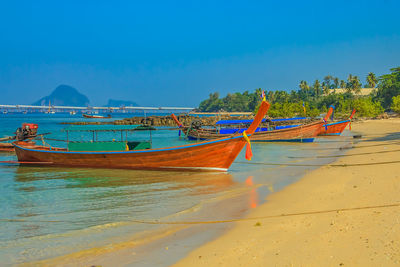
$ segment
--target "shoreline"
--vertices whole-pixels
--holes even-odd
[[[324,235],[312,228],[316,225],[313,220],[320,216],[325,218],[320,224],[333,223],[332,227],[337,225],[337,218],[327,222],[325,216],[336,216],[352,212],[358,212],[363,203],[351,202],[349,207],[348,203],[334,199],[334,193],[324,187],[327,179],[330,184],[344,195],[346,190],[353,191],[361,186],[343,188],[343,179],[331,178],[332,173],[339,173],[348,168],[329,166],[329,164],[348,164],[347,160],[354,157],[337,157],[327,162],[328,166],[316,168],[305,168],[305,175],[297,176],[287,185],[279,185],[284,188],[266,196],[258,195],[263,204],[247,211],[245,216],[239,216],[238,222],[199,225],[192,227],[185,225],[178,225],[145,238],[138,236],[121,243],[111,243],[107,246],[84,250],[74,253],[35,262],[27,262],[21,266],[31,266],[36,264],[49,265],[73,266],[77,264],[83,266],[97,264],[104,266],[123,265],[146,266],[167,266],[172,263],[178,266],[230,265],[235,266],[249,264],[257,266],[276,265],[318,265],[322,262],[326,262],[325,258],[320,258],[320,262],[311,262],[296,258],[302,255],[299,251],[311,243],[317,242],[314,237]],[[366,144],[382,144],[376,133],[382,133],[382,127],[376,127],[377,131],[368,134],[367,139],[376,138],[375,142],[366,140],[359,142],[354,146],[362,146]],[[397,121],[396,132],[400,124],[400,119],[375,121],[353,123],[353,130],[358,131],[361,126],[392,121]],[[301,242],[300,248],[293,245],[289,248],[278,247],[279,252],[269,253],[275,248],[271,245],[284,245],[297,244],[302,236],[303,229],[309,235],[305,238],[308,242]],[[356,148],[348,150],[342,150],[338,149],[336,153],[345,154],[353,154],[355,150],[360,149],[370,152],[378,150],[383,150],[383,146],[372,147],[366,148]],[[316,148],[315,154],[324,157],[326,151]],[[327,203],[325,195],[321,198],[320,193],[328,193],[331,203]],[[393,129],[387,133],[386,138],[399,138],[391,133]],[[229,204],[234,207],[244,201],[236,201]],[[217,209],[204,209],[215,211],[224,207],[217,205]],[[334,139],[332,145],[338,146],[339,142]],[[356,156],[356,164],[362,162]],[[313,252],[307,251],[308,255],[313,255]],[[338,184],[334,184],[335,180],[340,180]],[[329,262],[331,266],[338,264]],[[295,158],[294,162],[302,161]],[[368,154],[360,157],[371,156]],[[400,240],[397,236],[394,240]],[[327,138],[323,143],[330,140]],[[332,158],[336,155],[331,153]],[[284,251],[288,252],[285,256]]]
[[[221,223],[190,225],[164,225],[161,230],[137,235],[127,232],[124,241],[111,240],[107,245],[101,245],[37,261],[26,262],[23,266],[48,265],[74,266],[79,265],[83,266],[90,265],[112,266],[115,261],[122,265],[151,266],[168,266],[175,263],[193,250],[222,235],[235,225],[232,221],[241,220],[253,209],[264,202],[264,197],[299,180],[308,172],[314,170],[319,167],[287,167],[281,166],[259,167],[255,168],[251,165],[244,165],[240,163],[232,169],[232,174],[238,184],[232,189],[217,197],[216,201],[206,201],[200,211],[194,214],[185,212],[184,217],[178,216],[172,221],[210,221],[233,220],[229,223]],[[278,148],[281,155],[301,156],[300,159],[287,159],[282,162],[321,164],[331,163],[332,159],[303,159],[304,155],[332,155],[338,152],[328,151],[324,148],[333,146],[337,148],[343,146],[343,138],[338,142],[337,137],[328,137],[320,143],[307,143],[299,145],[290,143],[286,144],[260,144],[254,147],[254,153],[260,161],[279,161],[285,159],[275,153]],[[303,148],[310,150],[304,153]],[[279,156],[280,160],[275,157]]]
[[[249,214],[246,218],[260,217],[258,220],[249,220],[236,223],[232,230],[188,254],[185,258],[177,262],[174,266],[240,266],[244,265],[259,266],[321,266],[321,264],[331,266],[356,265],[371,266],[375,265],[394,266],[400,264],[400,232],[396,231],[400,218],[400,198],[397,193],[400,188],[400,163],[378,165],[337,167],[324,166],[307,174],[298,181],[267,197],[267,201]],[[353,123],[353,130],[363,133],[366,138],[352,149],[345,152],[345,156],[337,158],[334,164],[357,164],[392,161],[400,158],[399,146],[400,142],[400,119],[390,119],[388,120],[373,120]]]

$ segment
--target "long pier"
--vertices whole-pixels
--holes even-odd
[[[52,112],[73,112],[71,111],[78,112],[90,112],[94,113],[99,112],[122,112],[127,113],[125,112],[144,111],[155,111],[160,110],[158,111],[167,110],[186,111],[188,112],[196,109],[192,107],[145,107],[129,106],[123,107],[125,106],[119,107],[93,107],[89,106],[85,107],[71,106],[46,106],[24,105],[0,105],[0,109],[4,111],[21,111],[19,112],[28,111],[43,112],[43,113],[51,111]]]

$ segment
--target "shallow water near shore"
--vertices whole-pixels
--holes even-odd
[[[166,266],[174,262],[194,247],[210,240],[217,234],[229,227],[223,224],[205,227],[201,225],[196,226],[153,224],[145,223],[157,221],[170,222],[227,220],[241,218],[250,210],[263,202],[266,196],[298,180],[308,171],[318,166],[277,166],[249,164],[245,161],[243,151],[227,173],[168,172],[100,169],[20,166],[15,164],[0,164],[0,203],[2,211],[0,226],[0,260],[6,265],[42,260],[86,250],[104,247],[112,245],[115,249],[129,245],[138,247],[134,262],[139,265]],[[353,141],[350,137],[337,137],[319,138],[313,143],[300,144],[296,143],[252,143],[253,153],[253,163],[288,163],[301,165],[324,164],[332,162],[334,158],[316,158],[316,156],[334,155],[343,152],[337,149]],[[52,132],[47,137],[54,139],[65,139],[64,133],[59,131],[64,127],[58,122],[78,120],[67,115],[54,117],[48,116],[39,116],[29,120],[28,114],[18,116],[1,116],[0,121],[0,136],[11,134],[23,122],[35,122],[39,124],[39,133]],[[152,135],[153,147],[180,145],[187,143],[183,138],[179,139],[177,131],[154,131]],[[148,133],[140,132],[127,136],[131,139],[148,139]],[[0,156],[0,161],[15,160],[15,155],[3,152]],[[70,138],[77,140],[91,138],[80,133]],[[66,146],[61,141],[47,141],[54,146]],[[112,138],[112,132],[98,137],[105,140]],[[150,248],[145,253],[139,246]],[[179,245],[166,247],[167,243]]]

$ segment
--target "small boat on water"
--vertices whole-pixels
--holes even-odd
[[[49,105],[48,110],[43,113],[48,114],[55,114],[56,112],[52,109],[51,102],[49,99]]]
[[[313,142],[315,137],[320,133],[322,127],[326,124],[326,120],[321,120],[305,124],[287,126],[276,129],[277,128],[272,129],[271,127],[261,127],[257,129],[252,138],[253,141],[258,142]],[[243,132],[246,128],[240,129],[235,128],[234,132],[230,132],[225,129],[221,133],[221,129],[215,128],[210,129],[208,128],[204,128],[198,125],[184,126],[180,123],[176,116],[173,113],[171,116],[187,137],[192,140],[208,140],[232,135],[234,133],[238,133]],[[325,118],[329,117],[331,113],[328,113]]]
[[[351,120],[355,114],[356,110],[354,108],[351,114],[347,120],[338,121],[338,122],[327,123],[321,127],[320,132],[318,135],[341,135],[341,134],[347,126],[348,125],[351,123]],[[328,113],[333,115],[333,111],[334,107],[332,105],[329,109]]]
[[[37,124],[29,123],[23,123],[21,127],[18,128],[14,134],[15,135],[0,138],[0,152],[12,152],[14,151],[14,147],[12,143],[6,142],[8,141],[15,140],[19,141],[28,140],[28,142],[37,136],[38,125]]]
[[[268,109],[270,105],[267,101],[263,101],[253,122],[245,133],[232,135],[217,139],[193,144],[171,147],[150,149],[147,142],[138,142],[134,143],[124,142],[99,142],[95,141],[95,133],[93,130],[93,142],[73,143],[66,148],[58,148],[23,144],[14,142],[15,149],[19,162],[23,163],[38,164],[49,166],[65,166],[78,167],[111,168],[139,169],[150,170],[178,170],[201,171],[226,171],[230,166],[246,144],[250,142],[248,138],[253,138],[254,133]],[[121,129],[121,140],[123,134]]]
[[[106,116],[96,115],[86,114],[82,114],[83,117],[86,118],[102,119],[112,118],[111,117],[111,115],[109,114]]]

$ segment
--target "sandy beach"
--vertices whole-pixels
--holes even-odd
[[[363,140],[351,149],[343,152],[346,156],[341,157],[329,166],[325,166],[309,173],[299,181],[268,197],[266,203],[252,211],[244,221],[236,223],[234,228],[222,236],[193,251],[189,255],[173,266],[400,266],[400,260],[400,162],[384,163],[400,160],[400,119],[362,121],[352,124],[352,131],[363,133]],[[346,164],[345,167],[333,166]]]

